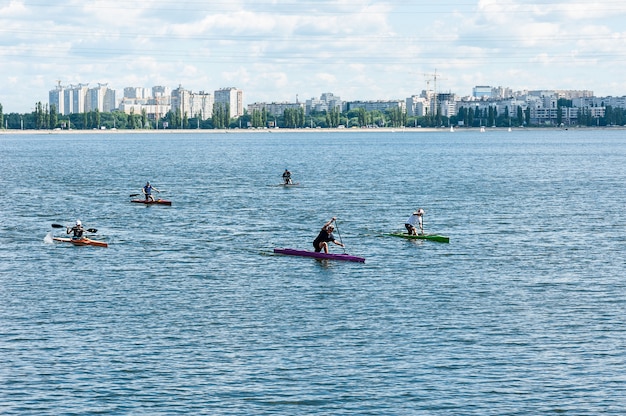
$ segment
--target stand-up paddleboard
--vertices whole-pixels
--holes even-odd
[[[158,205],[164,205],[171,206],[172,202],[169,200],[159,199],[153,200],[138,199],[134,199],[130,201],[133,203],[139,203],[149,205],[155,204]]]
[[[287,188],[290,187],[295,187],[300,186],[300,183],[298,182],[294,183],[284,183],[273,185],[270,186],[283,187]]]
[[[439,242],[445,243],[449,243],[449,237],[435,234],[426,234],[410,235],[406,233],[389,233],[384,235],[404,238],[407,239],[421,239]]]
[[[347,261],[356,262],[365,262],[365,258],[360,257],[347,254],[343,253],[329,253],[317,252],[287,248],[275,248],[274,253],[287,255],[307,257],[311,257],[321,259],[327,259]]]

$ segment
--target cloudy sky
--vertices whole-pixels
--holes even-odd
[[[305,100],[329,91],[347,100],[403,99],[436,84],[438,91],[469,95],[475,85],[505,86],[515,89],[589,89],[600,95],[626,96],[626,0],[545,0],[541,1],[505,0],[217,0],[152,0],[143,2],[108,0],[0,0],[0,100],[5,112],[31,112],[38,101],[48,103],[48,92],[60,81],[63,85],[107,83],[121,95],[123,87],[180,86],[196,92],[234,86],[244,91],[244,103]]]

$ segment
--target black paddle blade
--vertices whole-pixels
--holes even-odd
[[[60,224],[51,224],[52,228],[64,228],[66,227]]]
[[[94,228],[90,228],[85,231],[87,231],[91,233],[97,233],[98,230]]]
[[[139,194],[131,194],[128,196],[133,197],[135,197],[141,195]]]

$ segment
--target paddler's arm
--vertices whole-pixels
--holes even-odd
[[[336,220],[336,217],[332,217],[328,222],[324,224],[323,229],[325,229],[332,224],[332,222]]]

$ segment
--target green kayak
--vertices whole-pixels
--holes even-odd
[[[449,237],[435,234],[426,234],[414,235],[410,235],[406,233],[389,233],[388,236],[392,236],[399,237],[407,239],[421,239],[439,242],[445,243],[449,243]]]

